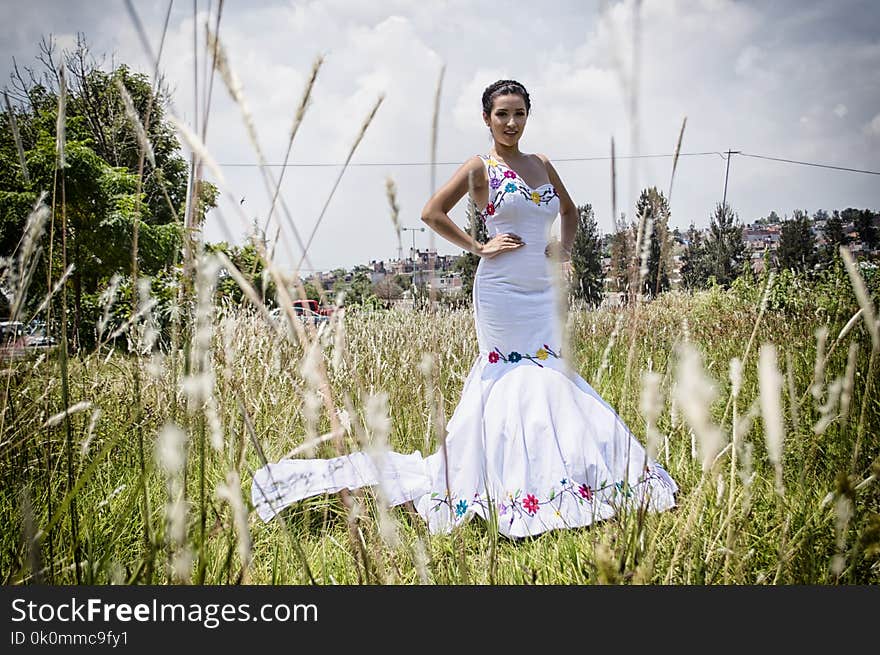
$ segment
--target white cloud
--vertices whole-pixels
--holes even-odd
[[[875,137],[880,137],[880,113],[877,113],[869,123],[864,126],[864,131],[868,136]]]
[[[736,61],[735,68],[736,74],[742,77],[746,77],[760,71],[763,63],[764,53],[762,49],[756,46],[750,45],[745,48],[740,54]]]
[[[833,110],[833,112],[838,118],[842,118],[846,116],[848,112],[848,108],[843,104],[837,104]]]

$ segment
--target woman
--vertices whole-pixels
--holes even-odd
[[[531,109],[527,90],[514,80],[499,80],[483,91],[483,118],[493,137],[491,152],[470,158],[426,204],[421,219],[444,238],[480,257],[472,290],[479,354],[466,380],[460,401],[448,423],[445,444],[432,455],[387,453],[375,457],[362,452],[325,460],[284,460],[255,473],[251,499],[264,521],[295,500],[322,493],[378,484],[389,506],[411,501],[432,532],[444,532],[475,515],[488,519],[495,514],[500,533],[513,537],[532,536],[551,529],[579,527],[613,516],[624,504],[659,511],[675,506],[676,482],[646,452],[610,406],[577,374],[568,369],[561,355],[564,310],[554,286],[554,262],[567,258],[576,232],[577,209],[547,156],[523,154],[518,147]],[[469,192],[491,237],[481,244],[459,228],[447,214]],[[549,245],[550,228],[558,212],[562,218],[561,241],[556,248]]]

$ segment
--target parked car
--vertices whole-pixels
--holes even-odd
[[[0,325],[0,359],[9,360],[18,360],[30,354],[55,347],[57,343],[56,338],[46,335],[45,324],[41,321],[35,321],[28,325],[18,321],[2,321]]]
[[[329,322],[329,317],[315,312],[312,310],[300,305],[293,305],[294,314],[304,323],[311,323],[317,327]],[[276,320],[282,320],[282,308],[279,307],[269,311],[271,317]]]
[[[332,315],[336,308],[332,306],[319,306],[318,300],[310,299],[297,299],[292,301],[293,307],[299,307],[308,309],[317,314],[328,317]]]
[[[27,348],[51,347],[57,345],[57,340],[53,337],[47,334],[45,322],[41,321],[34,321],[27,327],[27,333],[25,337]]]
[[[15,346],[24,347],[26,344],[27,329],[24,323],[17,321],[4,321],[0,323],[0,344],[4,347],[11,347]]]

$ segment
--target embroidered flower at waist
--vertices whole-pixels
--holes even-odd
[[[539,366],[544,367],[539,361],[546,361],[549,357],[560,358],[562,353],[557,353],[546,344],[543,344],[543,347],[539,348],[534,354],[522,354],[516,351],[512,351],[506,355],[496,347],[493,351],[488,354],[488,362],[494,364],[500,361],[507,363],[516,363],[524,359],[531,361]]]

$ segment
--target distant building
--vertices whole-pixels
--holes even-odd
[[[460,272],[453,272],[434,276],[433,278],[427,280],[426,284],[429,289],[435,289],[447,293],[454,293],[459,292],[463,289],[463,284]]]
[[[388,273],[386,270],[385,263],[382,261],[371,260],[369,267],[370,271],[369,272],[371,283],[374,284],[385,278]]]
[[[772,225],[756,224],[744,225],[743,232],[743,239],[750,252],[760,251],[761,252],[768,248],[772,251],[777,251],[781,235],[781,226],[777,224]]]

